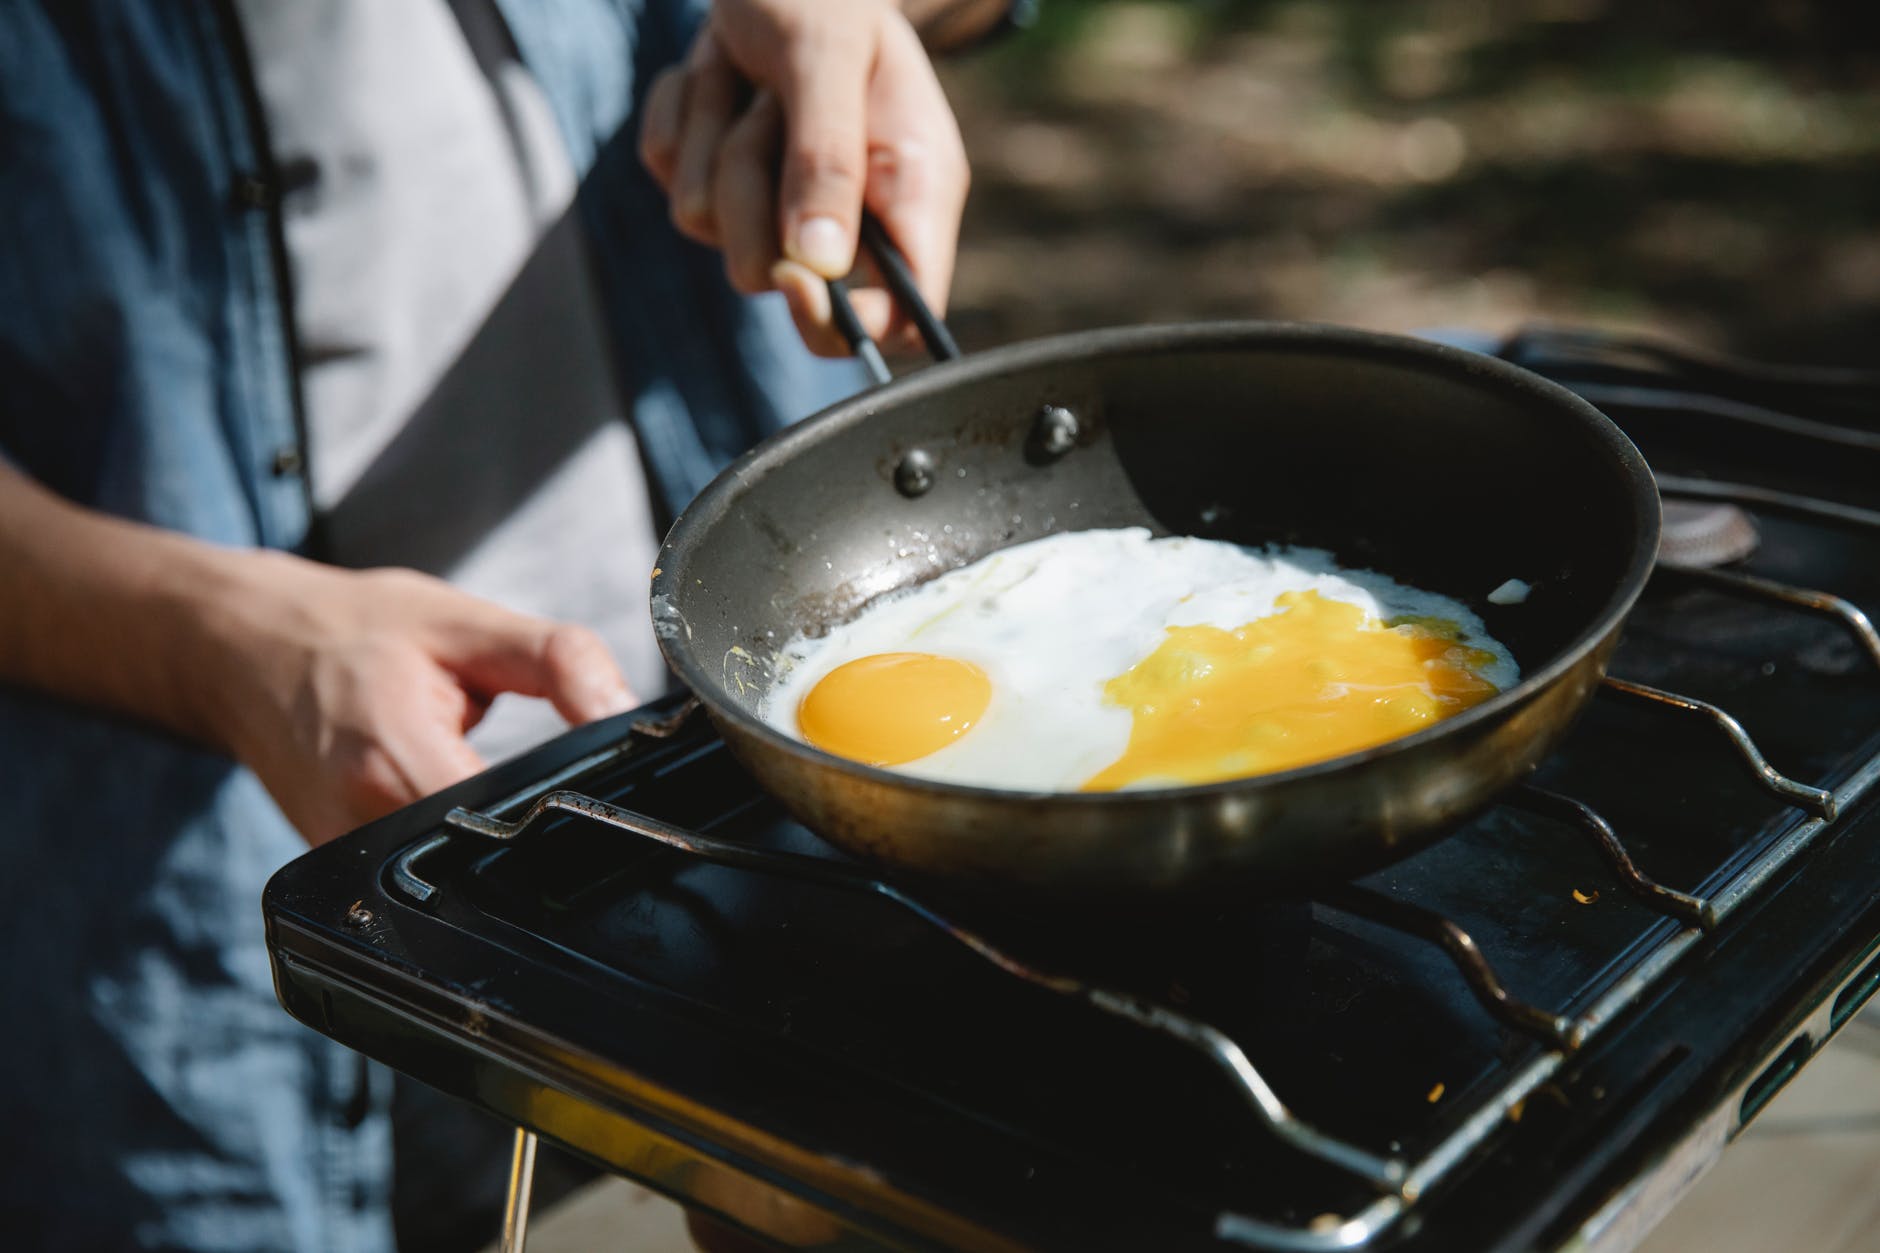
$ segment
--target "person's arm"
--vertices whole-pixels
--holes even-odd
[[[77,507],[0,461],[0,680],[131,717],[225,752],[253,769],[303,835],[316,844],[478,771],[483,765],[463,738],[498,692],[546,696],[573,722],[626,710],[632,700],[605,645],[588,630],[512,613],[411,571],[343,571],[278,552],[221,547]]]
[[[808,345],[824,355],[842,355],[847,347],[832,326],[825,280],[843,276],[854,266],[861,213],[865,203],[904,252],[924,297],[937,311],[945,308],[970,172],[957,126],[916,28],[894,0],[717,0],[685,63],[664,72],[648,91],[641,137],[642,159],[669,194],[674,223],[685,235],[723,249],[731,283],[744,293],[781,289]],[[1005,10],[978,0],[910,0],[910,10],[962,38]],[[876,339],[908,332],[907,322],[882,289],[855,291],[857,314]]]

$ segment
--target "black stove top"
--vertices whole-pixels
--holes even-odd
[[[1654,1215],[1880,982],[1879,642],[1853,605],[1880,605],[1879,444],[1868,383],[1828,375],[1754,375],[1573,336],[1539,335],[1507,350],[1594,397],[1633,434],[1669,488],[1755,498],[1759,549],[1723,574],[1662,570],[1626,629],[1607,690],[1533,780],[1445,840],[1383,872],[1303,901],[1094,921],[996,911],[906,883],[898,900],[787,818],[742,773],[705,723],[671,702],[566,735],[529,756],[300,858],[270,884],[265,905],[281,1000],[294,1015],[350,1045],[660,1189],[800,1245],[1077,1248],[1520,1248],[1624,1237],[1628,1224]],[[451,807],[512,818],[555,790],[605,803],[544,811],[514,840],[487,839]],[[609,826],[607,804],[656,819],[729,866]],[[753,1187],[782,1191],[809,1207],[740,1205]],[[816,858],[770,865],[748,850]]]

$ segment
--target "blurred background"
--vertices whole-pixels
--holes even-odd
[[[1880,6],[1833,0],[1714,0],[1676,5],[1594,0],[1046,0],[1036,28],[943,69],[976,169],[951,320],[968,349],[1085,326],[1218,317],[1300,318],[1399,331],[1446,325],[1505,331],[1535,319],[1660,332],[1692,343],[1782,359],[1873,365],[1880,338]]]

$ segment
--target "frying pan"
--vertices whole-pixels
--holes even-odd
[[[670,528],[651,583],[654,624],[664,654],[751,775],[801,822],[845,851],[895,869],[977,890],[1087,902],[1235,892],[1265,894],[1362,873],[1423,846],[1525,773],[1560,739],[1591,694],[1656,555],[1658,494],[1642,456],[1613,424],[1570,392],[1504,362],[1421,341],[1323,326],[1240,322],[1093,331],[1030,342],[938,364],[840,403],[769,439],[723,471]],[[1024,793],[919,779],[835,757],[775,731],[758,716],[783,645],[852,618],[866,603],[1002,549],[1061,531],[1134,526],[1259,546],[1271,542],[1329,548],[1342,563],[1465,601],[1517,658],[1523,678],[1493,698],[1421,732],[1345,757],[1278,773],[1200,786],[1099,793]],[[1514,577],[1532,586],[1524,604],[1490,604],[1486,594]]]

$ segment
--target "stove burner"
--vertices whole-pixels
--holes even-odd
[[[1707,568],[1735,563],[1748,557],[1756,548],[1760,536],[1748,513],[1735,505],[1673,500],[1664,503],[1659,560],[1670,565]]]

